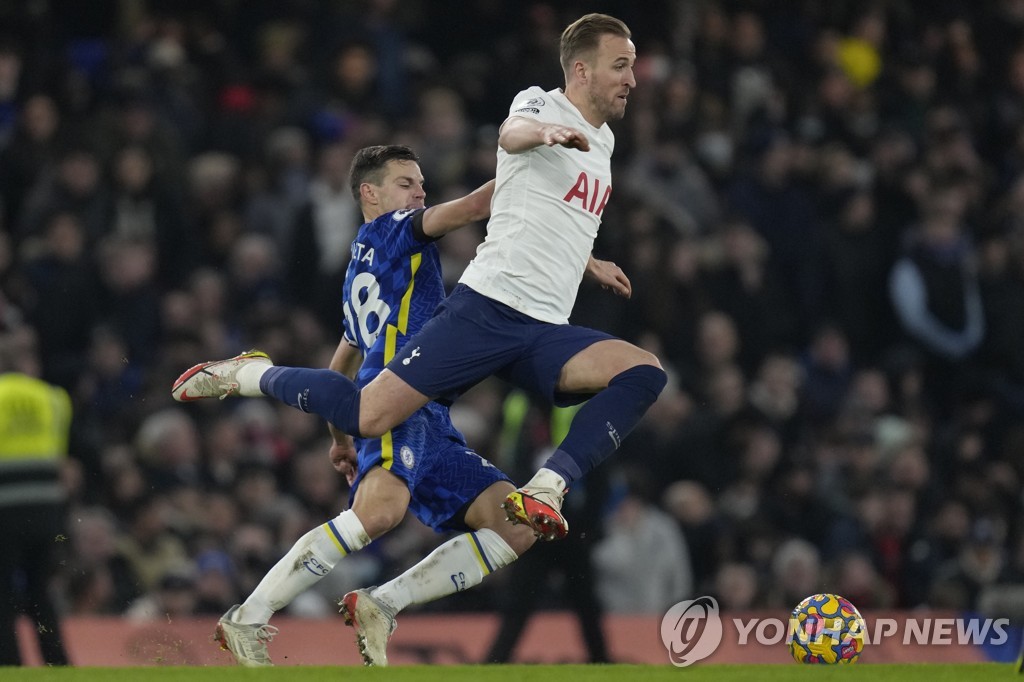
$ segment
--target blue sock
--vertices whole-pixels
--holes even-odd
[[[649,407],[654,403],[667,382],[667,375],[663,370],[651,365],[638,365],[615,376],[607,387],[583,405],[574,418],[567,435],[558,448],[543,466],[557,473],[569,484],[589,472],[615,451],[640,420]]]
[[[317,414],[342,431],[353,436],[359,436],[359,417],[360,391],[356,384],[340,373],[327,369],[314,369],[274,366],[267,369],[260,379],[259,385],[262,392],[304,412]]]

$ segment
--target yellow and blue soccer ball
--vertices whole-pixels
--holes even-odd
[[[866,623],[858,611],[850,601],[836,594],[815,594],[804,599],[795,608],[790,617],[787,640],[790,651],[795,660],[802,663],[835,664],[851,664],[858,660],[866,642]]]

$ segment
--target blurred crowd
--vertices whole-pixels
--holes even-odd
[[[494,176],[497,129],[517,92],[532,84],[554,89],[563,82],[557,54],[560,29],[587,11],[605,11],[627,21],[638,49],[637,87],[615,132],[614,187],[594,253],[621,265],[634,284],[629,302],[582,285],[573,321],[609,331],[658,353],[672,378],[662,398],[609,464],[610,490],[593,556],[606,609],[660,613],[679,599],[714,594],[726,609],[788,608],[819,589],[841,593],[859,607],[1019,608],[1024,565],[1021,482],[1024,463],[1024,0],[969,2],[790,0],[512,3],[490,0],[443,3],[424,0],[42,0],[0,4],[0,344],[74,398],[71,456],[62,475],[70,496],[64,560],[54,585],[63,614],[222,614],[240,601],[299,535],[347,506],[347,487],[328,462],[328,432],[317,419],[265,399],[177,405],[169,395],[172,380],[192,364],[258,347],[280,364],[325,367],[341,334],[341,286],[359,214],[346,180],[352,152],[369,143],[408,143],[421,155],[430,204],[462,194]],[[288,612],[313,617],[335,612],[330,598],[395,575],[441,539],[413,521],[346,561]],[[481,454],[497,458],[505,386],[495,379],[476,388],[453,408],[453,418]],[[480,224],[451,234],[440,243],[449,284],[455,283],[484,233]],[[430,608],[492,608],[502,587],[502,577]]]

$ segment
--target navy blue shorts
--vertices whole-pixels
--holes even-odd
[[[562,367],[575,355],[596,342],[617,338],[603,332],[570,325],[541,322],[460,284],[438,308],[422,330],[408,341],[386,367],[422,393],[441,402],[449,404],[470,388],[489,376],[494,375],[561,406],[577,404],[590,398],[594,394],[568,394],[555,391]]]
[[[380,466],[404,481],[411,494],[409,511],[423,523],[439,532],[470,530],[464,524],[463,516],[466,508],[485,490],[496,482],[510,480],[505,474],[467,446],[461,435],[452,425],[446,408],[431,402],[411,415],[409,419],[376,440],[357,438],[355,442],[358,452],[357,478],[350,491],[350,506],[364,475],[373,467]]]

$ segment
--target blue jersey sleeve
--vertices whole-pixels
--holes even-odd
[[[397,211],[383,215],[361,227],[352,245],[352,255],[346,276],[343,295],[345,319],[344,334],[346,341],[363,351],[368,367],[381,367],[427,319],[445,295],[440,270],[440,259],[433,239],[423,235],[421,223],[425,209]],[[390,325],[396,333],[391,337],[383,336]],[[416,284],[414,296],[412,285],[414,279]]]
[[[421,220],[425,209],[409,209],[396,211],[379,217],[374,221],[382,236],[382,241],[389,258],[400,258],[420,252],[434,240],[420,238],[416,235],[423,233],[415,227]]]

